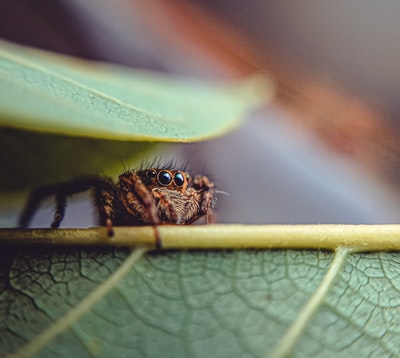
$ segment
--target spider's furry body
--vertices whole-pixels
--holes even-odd
[[[98,210],[100,224],[106,226],[110,236],[113,236],[113,226],[148,225],[173,224],[190,224],[205,216],[207,222],[210,220],[215,199],[214,195],[215,191],[214,185],[206,176],[197,176],[192,179],[188,172],[163,168],[151,168],[135,171],[127,170],[119,176],[119,180],[116,185],[111,179],[97,176],[83,176],[66,182],[40,187],[33,191],[20,218],[20,227],[26,227],[42,201],[48,196],[55,195],[56,203],[56,209],[51,227],[58,228],[64,216],[66,205],[66,198],[76,193],[93,189],[95,198],[95,203]]]

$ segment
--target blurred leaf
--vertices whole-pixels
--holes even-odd
[[[2,171],[0,186],[3,192],[61,180],[84,173],[115,173],[115,168],[121,168],[121,161],[136,162],[153,146],[152,142],[190,141],[201,140],[222,134],[237,125],[249,109],[267,99],[271,91],[271,86],[265,79],[255,78],[223,84],[184,79],[145,71],[140,71],[94,62],[84,61],[16,45],[0,41],[0,164]]]
[[[117,140],[182,141],[200,140],[221,134],[236,125],[247,110],[267,99],[271,90],[270,83],[264,79],[256,78],[224,84],[185,79],[144,71],[140,71],[88,61],[79,60],[0,42],[0,123],[4,126],[61,134]]]
[[[38,355],[64,357],[79,356],[192,357],[260,357],[274,348],[322,281],[332,260],[332,254],[318,251],[289,251],[168,252],[147,255],[134,265],[114,288],[85,310],[71,326],[46,343]],[[25,343],[34,341],[37,334],[56,329],[73,307],[79,305],[102,284],[111,278],[128,257],[129,252],[124,250],[78,250],[59,248],[51,250],[43,248],[34,253],[21,251],[13,258],[8,255],[1,260],[0,281],[2,288],[0,311],[2,325],[0,337],[0,350],[3,354],[16,351]],[[353,254],[348,257],[335,282],[312,319],[302,333],[293,353],[293,357],[328,356],[397,356],[400,334],[397,328],[400,280],[398,273],[398,255],[391,253],[370,254]]]

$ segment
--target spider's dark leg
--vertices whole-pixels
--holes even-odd
[[[168,222],[174,222],[179,225],[181,219],[178,214],[174,208],[168,200],[166,195],[157,190],[152,192],[152,196],[158,201],[157,209],[157,217],[161,220],[167,219]],[[153,225],[155,237],[155,243],[156,249],[162,249],[162,242],[160,234],[157,225]]]
[[[115,220],[118,218],[122,218],[126,215],[126,211],[123,206],[119,200],[119,194],[117,189],[111,179],[104,179],[95,186],[95,199],[99,214],[100,224],[106,226],[109,238],[114,235],[113,225],[119,225],[123,223]]]
[[[214,197],[215,189],[215,185],[207,177],[203,176],[195,176],[193,183],[193,188],[199,193],[198,200],[200,206],[197,218],[195,217],[193,221],[189,222],[190,223],[195,221],[202,216],[206,216],[206,223],[211,223],[215,221],[214,217],[213,210],[215,202],[215,195]]]
[[[159,250],[162,246],[162,242],[157,226],[161,223],[160,217],[158,215],[156,203],[151,191],[146,187],[139,176],[135,173],[130,173],[128,172],[121,175],[120,178],[121,200],[128,214],[136,218],[138,224],[148,224],[153,225],[155,236],[155,245]],[[137,213],[137,203],[144,209],[144,213]],[[144,217],[148,221],[143,221]]]
[[[162,249],[162,240],[158,228],[158,226],[161,222],[160,218],[158,214],[156,205],[154,203],[152,196],[140,181],[135,181],[135,191],[139,200],[142,204],[150,217],[153,224],[154,233],[155,237],[155,246],[158,250]]]
[[[155,189],[152,193],[152,197],[156,200],[157,204],[157,217],[165,223],[165,221],[171,223],[180,224],[181,218],[176,211],[168,196],[160,190]]]
[[[162,242],[160,234],[158,228],[159,227],[155,225],[153,226],[155,238],[155,245],[156,249],[161,250],[163,245],[162,246]]]
[[[59,189],[60,185],[58,184],[54,184],[52,185],[48,185],[37,188],[31,192],[31,193],[23,210],[20,215],[18,222],[18,227],[24,228],[28,226],[33,216],[38,209],[41,203],[47,198],[57,193]]]
[[[121,198],[125,205],[126,210],[133,216],[137,215],[136,211],[135,202],[141,205],[144,209],[146,214],[150,219],[151,223],[149,224],[157,225],[161,223],[161,221],[157,214],[157,208],[155,204],[154,199],[149,191],[143,183],[139,176],[134,173],[128,173],[120,176],[120,185],[122,194],[123,194]],[[139,217],[139,224],[141,220]]]
[[[56,196],[56,211],[54,216],[54,220],[51,226],[54,228],[58,227],[64,216],[66,204],[66,198],[71,195],[88,190],[93,187],[96,187],[109,179],[104,179],[97,176],[82,176],[84,177],[79,177],[66,182],[55,184],[46,185],[38,188],[33,191],[30,196],[25,207],[20,216],[19,221],[19,227],[23,228],[28,226],[33,216],[43,201],[47,198],[54,195]]]
[[[206,224],[214,224],[216,221],[216,217],[215,213],[211,210],[209,210],[206,215]]]
[[[202,194],[202,201],[200,209],[200,211],[202,215],[206,215],[210,214],[210,210],[214,209],[213,208],[214,200],[214,194],[211,192],[207,191]]]
[[[53,223],[51,224],[51,228],[58,228],[60,224],[64,217],[66,205],[66,197],[63,192],[57,192],[55,197],[56,203],[56,209],[54,215]]]

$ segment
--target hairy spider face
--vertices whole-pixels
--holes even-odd
[[[211,216],[214,196],[214,185],[204,176],[198,177],[192,182],[191,177],[189,173],[179,170],[151,168],[134,172],[126,172],[120,175],[119,179],[120,191],[120,199],[130,216],[130,220],[136,221],[140,224],[190,224],[204,216],[209,220]]]
[[[119,181],[116,185],[110,178],[95,176],[79,177],[67,182],[40,187],[33,191],[27,204],[20,218],[20,227],[26,227],[42,200],[51,195],[55,195],[56,201],[56,209],[51,227],[57,228],[63,219],[66,206],[66,198],[76,193],[93,189],[97,208],[99,213],[100,224],[106,226],[111,237],[113,232],[112,226],[135,225],[181,224],[190,224],[205,216],[208,223],[212,216],[212,210],[215,199],[214,195],[215,191],[214,184],[205,176],[197,176],[193,178],[185,171],[166,168],[150,168],[137,171],[126,171],[119,176]]]

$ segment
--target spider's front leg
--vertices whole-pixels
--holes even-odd
[[[178,191],[169,190],[165,188],[158,188],[152,190],[151,194],[155,201],[157,210],[157,215],[161,221],[161,223],[172,224],[181,224],[185,212],[183,195]]]
[[[213,210],[216,199],[214,195],[215,193],[215,185],[210,181],[208,177],[204,176],[196,176],[193,181],[193,187],[196,191],[198,195],[198,201],[200,206],[199,213],[199,217],[204,216],[205,214],[207,223],[213,222]]]
[[[152,191],[149,190],[138,175],[133,172],[126,172],[119,176],[120,194],[120,201],[123,205],[127,214],[125,218],[124,224],[143,225],[153,225],[155,236],[155,245],[159,250],[162,246],[162,241],[157,227],[161,222],[157,209],[156,199],[152,195]]]
[[[136,173],[132,172],[126,172],[119,176],[120,194],[120,199],[128,215],[125,224],[142,225],[157,225],[161,223],[160,219],[157,212],[157,206],[151,192]]]

